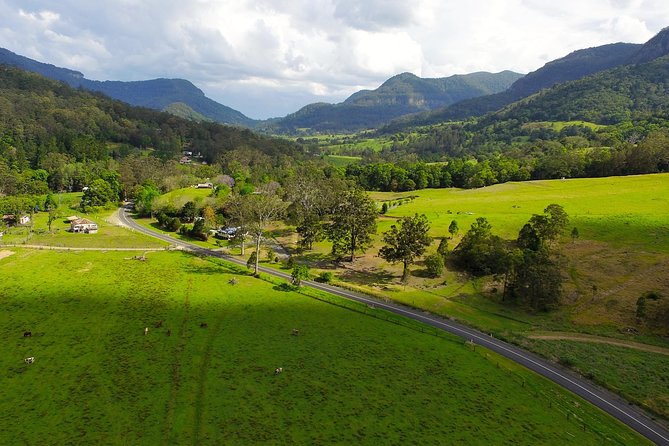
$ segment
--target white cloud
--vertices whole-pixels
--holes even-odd
[[[532,71],[549,61],[577,49],[621,41],[641,43],[669,24],[669,4],[664,0],[563,0],[557,3],[540,0],[470,0],[466,3],[438,0],[111,0],[104,2],[65,0],[54,2],[43,0],[0,0],[0,45],[32,58],[84,72],[89,78],[131,80],[176,76],[191,80],[214,99],[255,117],[285,115],[308,103],[318,101],[339,101],[360,88],[374,88],[393,75],[406,70],[429,78],[476,71]]]

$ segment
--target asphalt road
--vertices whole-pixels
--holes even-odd
[[[466,326],[422,311],[382,301],[357,293],[313,281],[302,281],[303,285],[328,292],[335,295],[371,305],[427,324],[458,336],[491,350],[547,378],[603,410],[657,444],[669,446],[669,430],[654,421],[640,409],[616,395],[595,385],[581,377],[527,351]],[[148,229],[138,224],[128,216],[126,209],[120,209],[119,218],[124,225],[151,236],[195,252],[221,258],[234,263],[246,266],[245,261],[214,251],[194,245]],[[291,275],[272,269],[261,267],[260,271],[291,281]]]

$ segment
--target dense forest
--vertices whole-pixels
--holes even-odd
[[[184,150],[197,154],[203,177],[220,173],[222,165],[231,171],[245,169],[246,176],[258,180],[296,162],[304,156],[301,148],[287,140],[260,136],[248,130],[211,123],[198,123],[148,109],[134,107],[98,94],[73,89],[65,84],[11,67],[0,66],[0,195],[43,194],[49,189],[55,191],[77,191],[98,178],[110,178],[110,171],[118,174],[125,193],[148,179],[160,184],[184,174],[185,170],[178,162]]]

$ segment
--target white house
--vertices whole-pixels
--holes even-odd
[[[94,222],[85,218],[82,218],[71,221],[71,232],[78,233],[93,233],[91,234],[97,233],[98,229],[98,225]]]

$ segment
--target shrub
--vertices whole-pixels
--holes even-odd
[[[321,272],[317,278],[316,277],[316,281],[323,283],[328,283],[332,282],[333,278],[334,278],[333,273],[328,271],[329,272]]]
[[[430,255],[425,258],[425,264],[428,274],[432,277],[438,277],[442,275],[444,270],[444,260],[442,255],[438,253],[435,253]]]

